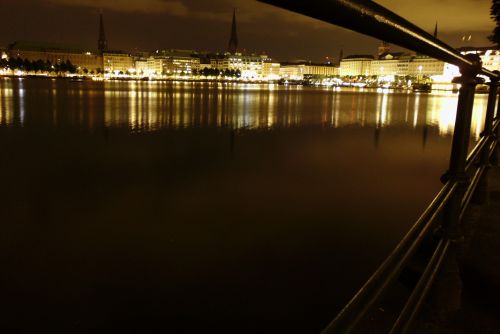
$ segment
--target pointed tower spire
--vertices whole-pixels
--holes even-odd
[[[238,46],[237,30],[236,21],[236,12],[234,8],[233,13],[232,28],[231,32],[231,36],[229,42],[228,51],[233,54],[237,52]]]
[[[107,46],[107,42],[104,27],[103,18],[103,14],[101,10],[100,15],[100,20],[99,33],[98,46],[98,50],[101,54],[106,51],[107,51],[108,47]]]
[[[437,38],[438,34],[438,24],[436,20],[436,22],[434,31],[434,35],[433,33],[434,38]]]

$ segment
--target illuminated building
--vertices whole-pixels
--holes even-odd
[[[80,48],[53,45],[30,42],[18,41],[10,45],[8,51],[8,56],[14,58],[19,58],[28,60],[33,62],[40,60],[54,64],[60,64],[69,61],[82,71],[95,72],[101,72],[104,67],[102,53],[108,49],[108,44],[105,35],[102,12],[100,15],[99,27],[98,50],[97,52]]]
[[[135,59],[135,66],[136,74],[142,76],[150,76],[148,77],[161,76],[164,72],[164,59],[159,59],[152,57],[148,57],[146,58],[139,58]]]
[[[104,71],[108,73],[120,74],[124,74],[128,72],[135,72],[135,66],[133,58],[128,54],[120,52],[104,52],[103,55]]]
[[[239,70],[241,73],[241,78],[251,80],[262,79],[263,77],[262,73],[263,65],[264,61],[270,61],[266,55],[246,55],[239,53],[233,54],[225,54],[228,61],[227,64],[229,70]]]
[[[495,70],[500,70],[500,50],[495,50],[489,49],[484,52],[484,54],[480,55],[481,59],[483,63],[483,66],[490,70],[494,71]]]
[[[45,62],[49,61],[53,64],[59,64],[63,62],[69,61],[74,65],[83,69],[96,72],[103,69],[102,57],[93,52],[52,45],[42,45],[37,43],[21,42],[15,42],[9,46],[7,53],[10,58],[17,58],[26,59],[30,61],[36,61],[41,60]]]
[[[304,79],[303,68],[302,68],[297,65],[292,65],[282,64],[280,68],[280,76],[282,79],[291,80],[302,80]]]
[[[405,75],[401,72],[404,72],[404,67],[400,65],[399,58],[400,54],[392,54],[388,53],[386,54],[380,55],[378,59],[374,59],[371,64],[370,76],[371,75],[383,76],[388,75]]]
[[[341,60],[340,65],[340,76],[357,76],[364,75],[366,76],[371,75],[371,66],[374,59],[373,55],[352,55],[345,57]]]
[[[200,54],[200,61],[199,70],[207,69],[211,69],[212,68],[211,61],[210,57],[206,54]]]
[[[245,54],[239,53],[226,53],[224,54],[217,54],[209,55],[210,62],[210,66],[203,65],[203,68],[210,68],[217,69],[220,71],[232,70],[241,72],[241,79],[249,80],[276,79],[274,76],[279,72],[279,64],[274,62],[266,55]],[[270,76],[273,78],[268,78]]]
[[[196,51],[190,50],[164,50],[155,52],[153,56],[158,61],[151,64],[156,67],[161,66],[162,68],[162,72],[167,75],[171,75],[188,76],[192,75],[193,71],[200,69],[200,57]]]
[[[445,62],[420,54],[415,55],[400,53],[387,53],[382,55],[377,59],[367,55],[355,56],[348,56],[341,61],[340,75],[345,76],[357,76],[362,75],[371,76],[400,76],[431,77],[438,77],[443,78],[447,72],[449,68]]]
[[[483,67],[484,67],[492,71],[496,70],[500,70],[500,51],[495,47],[463,47],[457,49],[463,54],[475,54],[479,55],[483,63]]]
[[[318,78],[331,77],[339,75],[339,68],[332,65],[323,64],[305,63],[307,64],[301,63],[297,64],[283,63],[280,69],[280,75],[283,79],[294,80],[302,80],[306,78]]]
[[[210,68],[221,70],[224,70],[229,69],[229,58],[224,54],[216,54],[208,56],[210,57]]]
[[[427,77],[442,75],[444,74],[445,66],[445,62],[426,56],[420,54],[409,58],[408,63],[408,75],[417,76],[429,76]]]
[[[339,68],[332,65],[320,64],[311,64],[313,63],[304,65],[303,64],[304,70],[303,72],[305,76],[314,77],[330,77],[334,76],[339,75]]]
[[[269,61],[265,61],[262,65],[262,75],[264,79],[271,80],[276,80],[280,79],[280,67],[281,67],[280,63],[277,63]]]

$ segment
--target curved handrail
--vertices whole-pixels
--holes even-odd
[[[436,38],[429,33],[405,19],[373,1],[365,0],[257,0],[330,23],[379,39],[386,41],[458,66],[473,66],[474,64],[457,50]],[[479,73],[489,77],[498,78],[497,74],[483,67]]]
[[[500,126],[499,110],[492,121],[497,91],[495,83],[500,78],[499,74],[482,67],[479,57],[469,58],[405,19],[372,1],[366,0],[257,0],[274,5],[383,40],[432,57],[459,67],[464,79],[460,94],[450,164],[451,175],[445,174],[449,180],[425,211],[393,251],[322,333],[349,333],[380,298],[411,258],[421,243],[431,230],[440,214],[445,211],[447,235],[441,239],[430,261],[393,327],[390,333],[403,333],[408,329],[422,302],[421,292],[427,293],[442,263],[454,234],[455,225],[461,220],[486,169],[487,161],[498,141],[494,134]],[[493,84],[491,86],[487,114],[486,125],[489,129],[471,152],[467,155],[467,150],[474,94],[475,78],[478,74],[487,75]],[[473,174],[471,182],[467,178],[467,174]]]

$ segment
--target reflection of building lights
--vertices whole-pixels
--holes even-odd
[[[453,132],[456,115],[456,111],[453,107],[451,108],[446,108],[442,109],[438,112],[439,116],[438,122],[439,130],[440,135],[447,135],[452,133]]]
[[[420,93],[417,93],[415,96],[414,111],[413,126],[414,128],[417,126],[418,122],[418,118],[420,106]]]

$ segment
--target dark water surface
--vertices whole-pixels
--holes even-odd
[[[452,94],[414,94],[405,92],[321,89],[259,85],[230,85],[199,83],[99,82],[73,82],[66,80],[0,79],[0,168],[1,186],[0,280],[1,306],[0,327],[10,333],[52,330],[73,333],[125,330],[138,333],[318,333],[364,282],[397,243],[440,188],[439,177],[447,168],[457,97]],[[479,137],[487,97],[477,96],[472,137]]]

